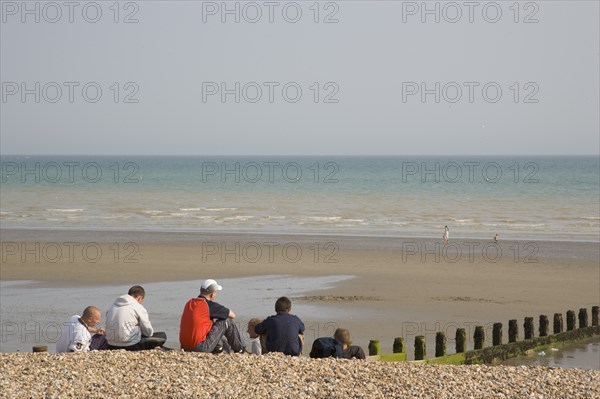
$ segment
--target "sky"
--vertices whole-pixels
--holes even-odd
[[[600,150],[599,103],[599,1],[468,2],[352,1],[221,2],[183,1],[81,2],[1,1],[0,76],[2,83],[0,118],[0,154],[217,155],[329,155],[598,154]]]

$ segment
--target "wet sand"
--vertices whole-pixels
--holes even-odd
[[[327,323],[327,314],[299,314],[305,321],[320,320],[314,327],[314,335],[328,335],[336,325],[350,328],[354,342],[366,348],[369,339],[381,339],[383,352],[390,352],[394,336],[404,336],[410,349],[415,335],[424,334],[431,343],[436,331],[445,331],[452,337],[458,324],[466,329],[470,338],[475,325],[489,326],[491,335],[491,323],[532,316],[537,321],[538,316],[600,304],[600,249],[597,243],[500,241],[497,245],[487,240],[455,240],[445,247],[437,240],[397,238],[229,234],[55,231],[31,230],[2,230],[2,260],[0,264],[1,281],[35,280],[35,286],[52,288],[109,285],[127,286],[140,283],[281,275],[308,276],[357,276],[323,291],[309,292],[295,296],[298,303],[308,302],[319,312],[319,303],[327,306],[322,310],[336,309]],[[74,314],[84,305],[78,298],[72,298]],[[35,293],[28,290],[23,299],[35,301]],[[264,315],[272,313],[272,306],[265,306]],[[453,341],[449,338],[448,345],[451,353]]]

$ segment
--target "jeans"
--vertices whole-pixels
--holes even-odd
[[[240,334],[232,319],[229,318],[225,320],[218,320],[214,323],[205,340],[194,347],[191,351],[196,352],[205,352],[209,353],[213,351],[224,335],[233,352],[239,352],[244,348]]]

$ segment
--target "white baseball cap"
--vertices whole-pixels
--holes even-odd
[[[201,286],[201,289],[206,290],[213,285],[216,286],[216,291],[218,291],[222,290],[222,286],[219,285],[215,280],[211,279],[208,279],[204,281]]]

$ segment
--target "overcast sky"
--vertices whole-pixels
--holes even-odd
[[[383,1],[293,2],[227,2],[228,8],[239,12],[223,13],[223,2],[179,1],[150,1],[120,2],[118,11],[112,2],[76,2],[72,9],[59,3],[28,2],[29,14],[21,2],[2,1],[1,46],[1,77],[2,85],[0,153],[5,154],[265,154],[349,155],[438,154],[599,154],[599,1],[560,1],[512,2],[427,2],[429,13],[422,9],[422,2]]]

